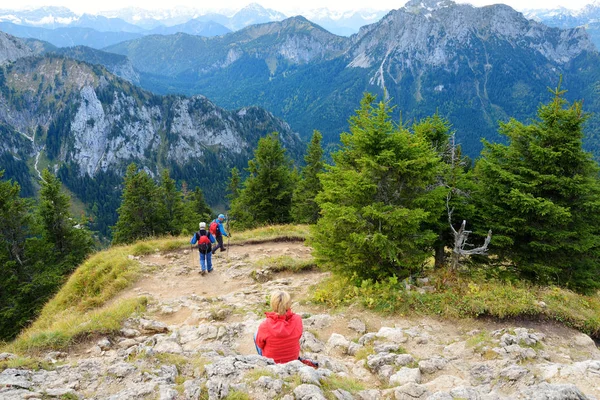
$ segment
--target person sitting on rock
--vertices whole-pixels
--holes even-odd
[[[301,317],[291,311],[291,296],[286,291],[276,291],[272,293],[270,303],[273,311],[265,313],[266,319],[261,323],[255,336],[255,343],[258,354],[272,359],[277,363],[285,363],[299,359],[300,347],[300,341],[303,331],[303,326]]]

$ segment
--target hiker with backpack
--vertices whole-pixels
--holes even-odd
[[[230,236],[225,230],[223,226],[223,221],[225,220],[225,216],[223,214],[219,214],[217,218],[211,222],[209,229],[210,229],[210,233],[214,236],[218,244],[212,249],[212,254],[214,255],[216,251],[220,248],[222,252],[226,250],[223,243],[223,236]]]
[[[318,363],[314,361],[300,357],[300,340],[303,330],[302,318],[291,311],[291,297],[288,292],[277,290],[271,294],[270,304],[273,311],[265,313],[266,318],[260,325],[254,337],[254,342],[259,355],[273,359],[276,364],[285,363],[298,360],[305,364],[314,368],[318,368]]]
[[[206,228],[206,222],[200,222],[199,227],[199,231],[195,233],[190,242],[192,245],[196,245],[199,251],[200,263],[201,268],[200,273],[204,276],[208,270],[209,273],[213,271],[212,264],[212,245],[215,241],[214,237]]]

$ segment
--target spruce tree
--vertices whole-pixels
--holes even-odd
[[[293,183],[290,167],[291,162],[285,153],[277,133],[272,133],[260,139],[254,153],[254,158],[248,162],[248,169],[249,175],[243,184],[239,197],[233,201],[231,214],[241,226],[246,227],[268,223],[287,223],[291,221],[290,214]]]
[[[240,173],[237,167],[233,167],[231,170],[231,173],[227,188],[227,198],[231,204],[233,201],[239,197],[241,181]]]
[[[476,166],[477,188],[477,202],[482,221],[494,231],[494,239],[490,248],[496,255],[500,269],[514,272],[518,277],[542,284],[555,284],[586,292],[600,286],[600,184],[598,178],[598,167],[589,154],[582,150],[583,126],[586,117],[579,102],[569,104],[563,99],[564,92],[558,88],[553,92],[554,98],[548,103],[539,107],[538,119],[527,125],[512,119],[500,127],[500,133],[507,137],[508,145],[485,143],[484,151]]]
[[[441,117],[437,113],[432,116],[424,118],[411,127],[415,135],[420,136],[429,143],[443,163],[438,180],[438,185],[442,187],[438,191],[439,195],[443,193],[446,199],[446,207],[435,222],[429,228],[436,232],[437,236],[434,246],[434,264],[437,269],[446,265],[446,248],[454,247],[454,236],[450,228],[448,212],[452,213],[453,224],[457,230],[464,218],[472,223],[473,214],[472,205],[468,197],[471,190],[471,182],[467,173],[470,161],[462,156],[460,146],[456,145],[449,121]]]
[[[185,220],[184,229],[188,232],[195,232],[198,228],[199,222],[206,222],[207,224],[211,221],[212,210],[206,202],[202,190],[197,186],[192,192],[188,192],[184,199]]]
[[[184,223],[184,207],[182,195],[177,189],[175,182],[170,176],[168,170],[164,169],[161,174],[161,181],[159,191],[161,211],[159,212],[162,220],[161,224],[164,232],[174,235],[180,233]]]
[[[20,197],[20,187],[17,182],[7,181],[0,181],[0,274],[2,281],[0,288],[0,340],[12,339],[33,315],[31,306],[22,302],[22,291],[23,285],[27,285],[31,278],[31,272],[29,266],[31,262],[26,255],[26,239],[30,234],[31,216],[29,212],[29,205],[27,201]],[[3,175],[3,171],[0,171],[0,179]]]
[[[321,209],[321,217],[313,230],[312,244],[319,262],[340,273],[361,278],[383,279],[393,276],[404,278],[423,264],[431,255],[431,250],[436,234],[425,226],[435,222],[444,209],[443,192],[436,184],[442,164],[429,142],[421,135],[414,135],[407,130],[394,124],[390,119],[391,110],[385,101],[374,105],[374,95],[366,94],[356,115],[350,118],[350,133],[341,134],[341,149],[332,154],[334,164],[326,167],[326,172],[320,175],[323,189],[316,199]]]
[[[310,142],[307,147],[307,151],[304,158],[306,165],[302,170],[298,184],[295,187],[292,200],[292,217],[295,222],[314,224],[318,219],[320,211],[315,199],[318,193],[322,190],[322,186],[318,176],[322,172],[324,167],[323,156],[323,150],[321,146],[322,134],[318,131],[314,131]]]
[[[118,211],[118,219],[116,224],[113,228],[113,241],[115,244],[132,242],[141,238],[145,238],[164,233],[162,225],[163,218],[161,212],[160,198],[156,184],[148,174],[142,170],[138,172],[136,165],[133,163],[128,166],[126,174],[124,178],[124,187],[122,195],[122,201]]]
[[[78,221],[74,219],[70,211],[70,197],[62,191],[60,180],[46,169],[42,173],[40,197],[37,213],[41,222],[42,230],[42,238],[45,244],[52,244],[52,253],[57,262],[61,267],[57,274],[62,276],[72,271],[88,255],[92,248],[91,234],[86,228],[83,221]]]

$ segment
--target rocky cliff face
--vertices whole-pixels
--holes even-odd
[[[58,397],[68,394],[83,399],[136,400],[142,398],[212,400],[235,398],[301,400],[344,399],[450,400],[454,399],[485,400],[591,400],[600,397],[600,352],[590,337],[564,327],[536,322],[448,321],[426,318],[376,314],[358,307],[332,312],[310,302],[309,285],[317,284],[328,274],[318,271],[279,274],[261,266],[281,256],[302,260],[310,259],[310,249],[298,242],[253,244],[231,246],[227,257],[215,255],[215,271],[205,276],[198,275],[197,252],[183,251],[130,258],[148,267],[151,272],[124,292],[120,299],[142,296],[151,299],[147,311],[129,319],[114,334],[85,341],[68,351],[48,351],[41,355],[46,361],[45,367],[38,370],[10,368],[0,372],[0,397],[7,399]],[[272,290],[286,290],[292,294],[294,311],[302,316],[304,332],[301,342],[301,355],[319,363],[319,369],[314,369],[297,361],[278,365],[256,354],[252,338],[264,316],[265,298]],[[0,362],[15,355],[0,353]]]
[[[301,143],[285,123],[276,119],[267,112],[254,108],[244,109],[234,112],[222,110],[201,95],[192,98],[176,97],[162,98],[143,92],[97,67],[65,58],[49,56],[11,65],[4,82],[12,94],[0,97],[0,122],[24,132],[34,132],[39,126],[48,131],[48,137],[60,141],[55,162],[75,162],[80,168],[80,173],[93,176],[99,171],[105,172],[112,168],[121,168],[131,160],[138,160],[155,172],[158,165],[149,155],[160,155],[158,163],[183,165],[190,161],[202,159],[207,149],[212,148],[226,154],[249,154],[260,136],[271,131],[279,131],[285,143],[293,147]],[[58,134],[50,127],[59,115],[61,119],[60,127],[69,126]]]
[[[13,36],[7,34],[3,32],[0,32],[0,65],[2,65],[16,60],[20,58],[29,56],[33,55],[33,51],[21,40]]]
[[[349,52],[351,59],[348,67],[369,68],[377,67],[375,80],[384,89],[387,76],[389,85],[407,71],[417,75],[438,67],[456,75],[463,56],[471,58],[470,63],[480,65],[487,70],[493,69],[499,60],[491,56],[501,56],[497,52],[501,46],[507,55],[514,49],[542,57],[550,63],[564,65],[583,53],[594,51],[594,45],[582,28],[559,30],[527,19],[520,13],[505,5],[496,5],[478,8],[470,5],[458,4],[448,0],[443,2],[414,0],[401,9],[392,11],[376,24],[366,27],[352,37],[354,45]]]

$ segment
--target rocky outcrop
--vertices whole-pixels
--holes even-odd
[[[255,353],[252,337],[263,317],[259,310],[266,293],[276,288],[291,291],[297,300],[307,292],[309,284],[317,282],[326,275],[321,272],[310,272],[283,278],[274,273],[264,282],[252,281],[253,259],[267,259],[266,248],[248,246],[232,246],[229,258],[215,256],[215,272],[207,277],[197,275],[195,264],[190,268],[188,251],[175,252],[162,258],[154,255],[139,260],[153,268],[155,276],[130,291],[129,295],[144,295],[153,298],[145,315],[129,318],[119,333],[92,341],[78,354],[50,352],[45,361],[54,365],[46,370],[6,369],[0,373],[0,397],[10,399],[57,397],[67,394],[84,399],[135,399],[149,397],[164,399],[223,399],[241,392],[253,399],[398,399],[449,400],[453,399],[536,400],[575,400],[594,399],[600,396],[600,353],[588,336],[563,328],[536,323],[534,327],[517,326],[471,321],[464,328],[455,322],[413,318],[407,319],[393,315],[381,316],[357,309],[327,314],[305,302],[293,304],[293,309],[303,316],[302,355],[320,363],[316,370],[298,361],[279,365]],[[266,246],[273,257],[289,253],[301,258],[311,257],[303,245],[287,244]],[[0,361],[16,357],[5,353],[0,355]]]
[[[21,40],[11,35],[7,34],[3,32],[0,32],[0,65],[3,65],[7,63],[12,62],[20,58],[31,56],[35,53]]]

